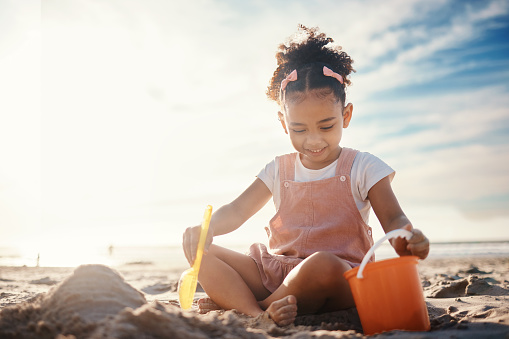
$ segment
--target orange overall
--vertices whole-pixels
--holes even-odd
[[[338,159],[335,176],[327,179],[307,182],[294,182],[296,153],[288,154],[277,158],[279,166],[281,201],[279,209],[266,229],[269,239],[269,250],[262,244],[252,244],[249,255],[254,259],[259,269],[264,286],[272,293],[277,289],[291,270],[307,257],[318,251],[325,251],[333,253],[344,260],[353,267],[359,265],[365,254],[373,244],[371,228],[364,222],[357,208],[351,191],[350,174],[353,162],[358,151],[351,149],[343,148]]]

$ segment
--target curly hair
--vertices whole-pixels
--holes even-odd
[[[283,104],[280,91],[282,80],[290,73],[294,70],[297,70],[298,80],[288,84],[285,90],[286,94],[292,93],[293,94],[304,93],[311,90],[319,89],[323,89],[323,96],[333,93],[337,100],[341,100],[344,105],[345,101],[345,86],[352,84],[347,78],[350,73],[355,71],[352,66],[353,61],[347,53],[341,51],[342,47],[332,43],[335,41],[323,33],[320,33],[318,27],[310,28],[303,25],[299,24],[298,31],[287,42],[280,45],[276,54],[277,63],[278,67],[274,72],[266,93],[269,99],[276,101],[279,105]],[[326,66],[343,77],[344,81],[344,85],[335,79],[323,75],[323,66]]]

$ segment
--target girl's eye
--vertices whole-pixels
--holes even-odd
[[[328,130],[333,128],[335,126],[333,125],[325,127],[321,127],[322,130]]]
[[[302,133],[306,131],[304,130],[298,130],[292,129],[293,132],[298,133]]]

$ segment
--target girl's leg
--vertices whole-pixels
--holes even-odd
[[[268,307],[275,301],[289,295],[295,296],[297,300],[298,310],[299,314],[305,314],[321,312],[329,312],[349,308],[354,306],[353,298],[347,280],[343,277],[343,273],[351,268],[347,262],[328,252],[317,252],[307,258],[292,270],[278,289],[260,303],[262,307]]]
[[[296,314],[296,301],[294,297],[283,296],[265,307],[260,306],[258,300],[266,299],[271,293],[264,287],[256,264],[251,257],[215,245],[211,245],[207,254],[203,256],[203,261],[201,265],[199,276],[200,283],[209,297],[220,307],[224,309],[236,309],[240,312],[252,316],[257,316],[262,313],[265,308],[272,319],[279,325],[285,325],[293,322]]]
[[[258,304],[257,299],[267,297],[270,293],[264,288],[255,263],[250,257],[212,244],[209,249],[207,254],[203,256],[199,277],[200,283],[209,297],[219,306],[224,309],[236,309],[248,315],[255,316],[262,312]]]

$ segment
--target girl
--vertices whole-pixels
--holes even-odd
[[[199,278],[200,283],[209,297],[198,302],[201,311],[220,308],[237,310],[251,316],[257,316],[264,312],[280,326],[291,324],[298,314],[329,312],[353,307],[354,303],[348,283],[343,276],[344,272],[360,264],[364,255],[373,244],[371,229],[367,224],[371,206],[386,232],[403,227],[414,234],[409,241],[399,237],[391,243],[399,255],[416,255],[424,260],[429,250],[429,241],[419,230],[414,229],[400,207],[390,185],[395,171],[375,156],[340,146],[343,129],[348,127],[353,114],[353,104],[346,103],[345,86],[351,84],[347,77],[353,71],[351,58],[337,46],[331,46],[332,40],[316,29],[310,29],[301,25],[299,29],[306,39],[290,40],[288,45],[282,44],[276,56],[278,64],[266,94],[280,105],[281,110],[278,114],[282,127],[297,152],[277,157],[260,172],[254,182],[235,200],[217,210],[212,218]],[[266,204],[272,195],[277,211],[267,228],[269,249],[260,243],[252,245],[248,256],[211,244],[213,237],[234,231]],[[183,246],[186,257],[191,265],[194,261],[201,226],[187,228],[183,237]]]

